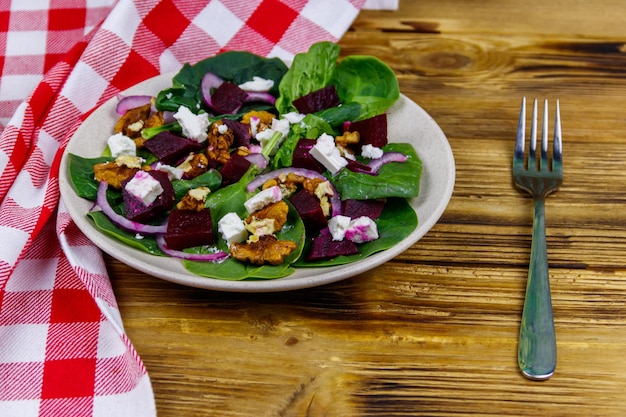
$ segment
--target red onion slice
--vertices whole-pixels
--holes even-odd
[[[166,254],[173,257],[189,260],[200,261],[221,262],[225,260],[229,257],[228,253],[222,251],[218,251],[211,253],[204,254],[200,254],[190,253],[182,251],[169,249],[167,246],[164,235],[157,235],[156,240],[158,247]]]
[[[118,95],[118,102],[116,106],[116,113],[123,115],[130,109],[136,108],[142,106],[146,104],[152,104],[153,97],[148,95],[136,95],[126,96]]]
[[[287,168],[281,168],[255,177],[247,186],[248,193],[253,191],[267,181],[274,178],[291,173],[309,178],[318,178],[329,182],[333,190],[333,196],[330,197],[330,201],[332,209],[332,217],[342,213],[342,203],[338,192],[332,183],[323,175],[316,171],[302,168],[285,167]]]
[[[211,97],[213,90],[219,87],[223,83],[223,79],[216,75],[208,71],[203,77],[201,81],[201,90],[202,98],[207,106],[212,109],[212,101]]]
[[[261,170],[265,169],[267,167],[268,163],[268,162],[264,155],[260,153],[251,153],[243,157],[253,164],[254,164]]]
[[[108,188],[108,184],[104,181],[101,181],[98,186],[96,203],[101,209],[104,214],[114,223],[120,227],[129,231],[150,235],[159,234],[165,234],[167,229],[167,222],[164,224],[159,226],[147,225],[132,221],[115,212],[108,202],[106,196],[106,192]]]
[[[381,166],[387,163],[394,162],[404,162],[407,160],[407,156],[399,152],[388,152],[383,154],[381,158],[371,160],[367,165],[371,168],[373,173],[377,173]]]
[[[269,93],[261,92],[251,92],[247,91],[247,96],[245,100],[247,102],[265,102],[270,104],[273,105],[275,104],[276,98],[270,94]]]

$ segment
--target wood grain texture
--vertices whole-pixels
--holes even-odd
[[[127,331],[151,375],[159,416],[503,416],[626,416],[626,240],[626,175],[623,162],[626,158],[626,39],[623,27],[626,11],[620,1],[495,1],[401,0],[399,12],[363,11],[341,42],[342,54],[371,54],[385,60],[399,76],[402,92],[422,106],[440,124],[454,150],[457,172],[454,194],[440,222],[418,243],[390,262],[357,277],[318,288],[274,294],[234,294],[191,289],[149,277],[107,257],[107,263]],[[557,371],[551,379],[541,383],[524,380],[516,366],[517,341],[530,249],[532,200],[512,185],[510,168],[521,97],[560,100],[564,142],[565,180],[561,189],[547,200],[548,247],[558,351]]]

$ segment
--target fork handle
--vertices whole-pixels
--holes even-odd
[[[556,341],[549,282],[547,251],[545,223],[545,199],[540,197],[535,199],[531,253],[527,285],[520,329],[518,351],[518,363],[522,372],[527,378],[535,380],[543,380],[549,378],[554,373],[556,366]]]

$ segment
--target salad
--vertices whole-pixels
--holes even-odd
[[[156,255],[178,257],[188,271],[201,276],[231,280],[281,278],[294,272],[296,268],[341,265],[354,262],[398,244],[417,227],[417,215],[407,200],[418,196],[422,164],[410,143],[390,143],[387,137],[387,111],[400,98],[398,82],[391,68],[373,56],[350,56],[339,60],[340,47],[330,42],[319,42],[296,57],[289,68],[278,58],[265,58],[243,51],[225,52],[191,65],[186,63],[172,79],[172,86],[152,95],[118,97],[117,110],[119,117],[99,158],[86,158],[73,154],[68,155],[69,178],[77,194],[96,203],[88,215],[98,229],[134,248]]]

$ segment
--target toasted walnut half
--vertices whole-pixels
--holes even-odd
[[[202,211],[204,208],[207,196],[212,191],[207,187],[199,187],[189,190],[187,193],[176,205],[177,209],[181,210],[185,210]]]
[[[151,113],[151,104],[149,103],[136,108],[130,109],[118,119],[114,129],[114,133],[122,133],[128,137],[135,139],[141,137],[141,131],[143,128],[160,126],[165,122],[161,112]],[[142,140],[138,145],[143,144]]]
[[[246,219],[246,224],[254,224],[255,221],[269,219],[274,221],[273,228],[274,231],[280,231],[286,222],[289,209],[288,205],[282,200],[266,206],[252,214]]]
[[[220,120],[212,124],[209,130],[207,141],[208,141],[207,154],[209,161],[217,162],[219,164],[225,164],[230,158],[229,150],[234,141],[234,135],[232,130],[223,128],[220,126],[225,126]]]
[[[122,157],[117,157],[116,161],[107,162],[94,165],[93,169],[94,171],[94,178],[100,182],[104,181],[112,187],[118,189],[122,189],[122,183],[127,179],[135,175],[135,173],[141,169],[140,163],[138,164],[124,162],[127,161],[133,161],[138,158],[132,157]]]
[[[239,243],[235,242],[230,245],[230,253],[234,258],[244,262],[248,262],[257,265],[269,264],[272,265],[279,265],[283,263],[285,258],[296,249],[296,243],[289,240],[279,240],[273,235],[264,235],[259,237],[258,241],[246,243]]]

